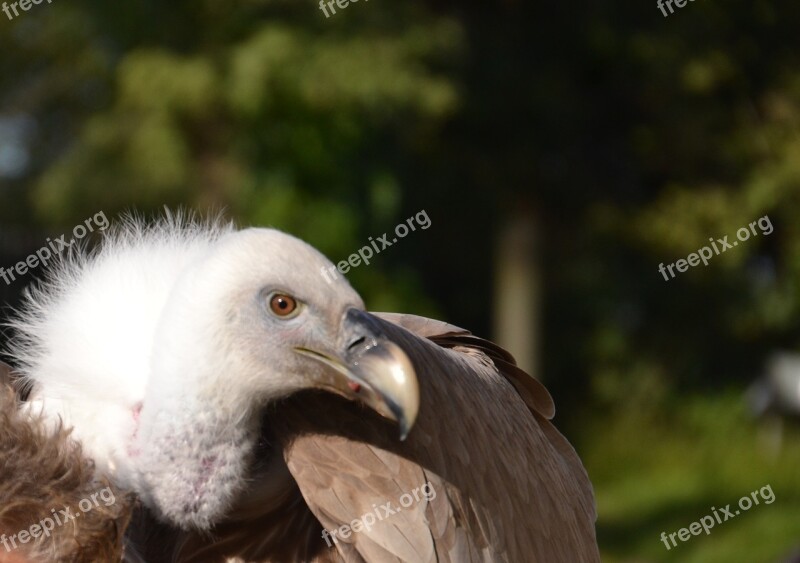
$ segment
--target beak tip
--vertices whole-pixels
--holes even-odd
[[[401,441],[405,441],[411,430],[415,425],[418,412],[418,401],[410,401],[402,406],[396,402],[389,400],[388,404],[390,416],[397,424],[399,429],[399,436]],[[412,396],[419,396],[416,393]]]
[[[377,398],[377,406],[372,406],[382,415],[395,421],[399,426],[401,440],[405,440],[416,421],[420,405],[420,395],[419,384],[414,367],[406,353],[396,344],[383,339],[380,343],[369,348],[359,356],[358,361],[362,376],[373,389]]]

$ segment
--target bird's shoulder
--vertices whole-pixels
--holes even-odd
[[[574,449],[550,422],[554,409],[549,392],[537,381],[517,367],[512,356],[500,347],[448,323],[411,315],[378,313],[388,337],[407,352],[418,373],[423,401],[417,423],[405,443],[398,440],[396,427],[347,402],[314,395],[286,403],[280,417],[288,429],[283,455],[310,509],[328,533],[315,541],[330,541],[344,561],[518,561],[525,555],[531,561],[597,561],[594,527],[595,513],[591,484]]]
[[[513,355],[500,346],[489,340],[475,336],[469,331],[446,322],[416,315],[400,313],[372,313],[376,316],[392,323],[420,337],[426,338],[442,348],[449,349],[479,361],[490,361],[494,368],[511,383],[529,408],[547,419],[552,419],[555,413],[554,403],[548,390],[537,380],[518,367]]]

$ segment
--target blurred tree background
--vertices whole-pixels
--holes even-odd
[[[504,272],[518,260],[528,260],[530,333],[531,364],[553,392],[559,409],[556,421],[583,455],[597,491],[599,535],[605,561],[777,562],[800,545],[800,433],[790,424],[777,448],[769,442],[770,428],[750,416],[742,394],[772,352],[800,346],[800,201],[800,4],[786,0],[697,0],[665,18],[653,2],[634,7],[620,2],[549,3],[509,1],[474,4],[414,1],[392,4],[363,0],[326,17],[313,1],[262,0],[116,4],[57,0],[0,23],[0,264],[7,267],[101,209],[110,217],[131,210],[154,215],[182,205],[206,213],[221,211],[243,225],[269,225],[293,232],[338,261],[424,208],[433,223],[347,275],[373,310],[400,310],[439,317],[489,336]],[[659,538],[769,483],[777,499],[668,551]],[[738,229],[767,214],[775,228],[666,282],[657,270]],[[531,247],[500,260],[508,224],[526,225]],[[29,279],[0,285],[2,302],[13,305]]]

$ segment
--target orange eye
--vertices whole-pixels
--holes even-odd
[[[270,297],[270,302],[269,302],[271,311],[278,317],[288,317],[297,310],[298,304],[294,298],[285,294],[275,294]]]

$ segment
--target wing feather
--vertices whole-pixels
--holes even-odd
[[[435,561],[460,563],[466,561],[599,562],[594,530],[595,510],[591,484],[574,449],[549,421],[554,411],[551,396],[540,383],[515,366],[513,357],[500,347],[451,324],[409,315],[380,314],[387,335],[404,349],[416,367],[421,388],[422,404],[417,422],[406,442],[399,442],[396,427],[366,409],[338,397],[317,393],[304,393],[288,399],[276,413],[273,423],[284,448],[286,462],[312,512],[329,532],[375,516],[375,525],[350,533],[338,531],[335,546],[344,561]],[[403,506],[425,484],[431,495]],[[387,504],[400,511],[385,515],[381,507]]]
[[[495,365],[501,374],[509,380],[530,408],[548,419],[553,419],[555,412],[555,408],[552,398],[546,388],[537,380],[518,367],[514,358],[510,353],[491,341],[474,336],[468,331],[451,324],[410,314],[386,313],[372,313],[377,316],[404,328],[417,335],[429,339],[444,348],[452,349],[459,348],[462,353],[486,357]]]

